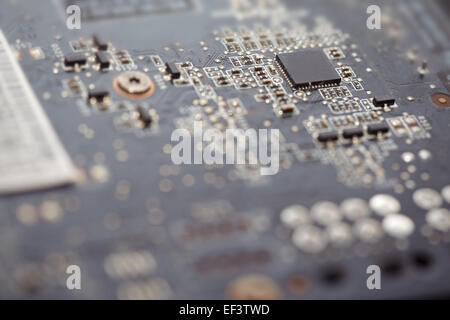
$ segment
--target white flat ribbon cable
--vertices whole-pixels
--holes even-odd
[[[75,169],[69,157],[57,136],[51,124],[34,93],[7,41],[2,31],[0,29],[0,194],[15,193],[48,188],[75,183]]]

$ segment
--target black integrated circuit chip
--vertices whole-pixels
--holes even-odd
[[[101,89],[95,89],[88,92],[88,102],[94,101],[97,103],[103,103],[105,99],[109,96],[109,92],[105,90]]]
[[[68,67],[75,67],[76,65],[81,66],[82,66],[86,65],[87,61],[87,58],[83,54],[73,53],[65,56],[64,61],[65,66]]]
[[[382,96],[375,96],[373,99],[373,104],[377,107],[391,106],[395,104],[395,98],[390,95],[386,94]]]
[[[99,65],[102,70],[107,69],[110,67],[111,63],[109,58],[105,52],[100,51],[96,53],[96,60],[99,64]]]
[[[317,140],[324,143],[326,142],[330,142],[337,141],[339,137],[337,133],[338,132],[323,132],[325,133],[321,133],[317,136]]]
[[[149,113],[150,112],[141,106],[139,104],[135,109],[138,115],[139,120],[141,121],[144,128],[146,128],[150,126],[153,120]]]
[[[388,133],[390,129],[388,124],[384,121],[379,123],[373,124],[368,126],[367,131],[370,134],[375,135],[379,133],[385,134],[383,133]]]
[[[342,134],[345,139],[349,139],[358,138],[362,137],[364,133],[363,130],[363,128],[359,127],[355,127],[357,128],[353,128],[345,129]]]
[[[167,61],[166,66],[167,73],[171,75],[172,79],[179,79],[181,75],[181,73],[176,64],[172,62],[168,62]]]
[[[314,89],[331,86],[338,85],[340,84],[341,80],[330,61],[322,50],[306,50],[287,53],[283,53],[276,55],[276,60],[279,66],[288,80],[291,86],[296,89]]]
[[[100,51],[104,51],[108,50],[108,46],[109,46],[107,42],[106,42],[101,38],[97,35],[94,35],[93,38],[93,42],[96,48]]]

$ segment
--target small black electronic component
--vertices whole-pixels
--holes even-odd
[[[380,133],[383,134],[388,133],[390,129],[388,124],[385,122],[381,122],[379,123],[373,124],[368,126],[367,131],[368,133],[372,135],[376,135]]]
[[[77,66],[77,65],[81,67],[87,64],[87,60],[86,56],[82,54],[75,53],[73,54],[69,54],[65,56],[64,61],[64,65],[67,67],[73,67]]]
[[[138,118],[142,124],[143,127],[146,128],[150,126],[152,122],[153,121],[151,116],[150,115],[148,110],[139,105],[137,106],[136,106],[135,110],[138,116]]]
[[[104,51],[108,50],[108,43],[104,41],[98,35],[94,35],[93,38],[93,42],[95,47],[100,51]]]
[[[90,104],[95,103],[99,104],[104,103],[106,98],[109,97],[109,92],[103,89],[93,89],[95,90],[90,90],[88,93],[88,101]]]
[[[320,142],[324,142],[322,143],[337,141],[338,139],[338,134],[335,132],[323,132],[325,133],[321,133],[317,136],[317,140]]]
[[[175,63],[171,62],[167,62],[166,65],[166,70],[168,74],[170,74],[172,79],[179,79],[181,75],[181,73],[179,69],[178,68]]]
[[[314,89],[331,86],[340,85],[341,79],[330,62],[322,50],[306,50],[287,53],[283,53],[276,55],[276,61],[280,68],[292,87],[296,89]]]
[[[357,128],[353,128],[345,129],[342,134],[342,135],[345,139],[349,139],[358,138],[363,136],[363,129],[360,127],[355,127]]]
[[[100,51],[96,53],[96,61],[99,63],[100,69],[104,70],[109,68],[111,64],[111,62],[107,54],[107,53]]]
[[[373,102],[374,106],[379,107],[390,106],[395,104],[395,98],[389,95],[385,95],[381,96],[376,96],[373,98]]]

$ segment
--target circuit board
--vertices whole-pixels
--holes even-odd
[[[372,299],[448,297],[450,293],[450,175],[450,78],[449,1],[380,1],[268,0],[264,1],[180,0],[46,1],[0,0],[0,297],[30,299]],[[174,161],[174,132],[194,132],[197,124],[218,134],[233,128],[245,136],[248,129],[275,133],[279,163],[266,175],[261,162],[236,162]],[[368,266],[380,266],[382,289],[368,290]],[[79,266],[82,288],[67,289],[68,266]],[[369,28],[369,6],[376,4],[381,10],[380,28]],[[70,28],[72,15],[77,7],[81,16],[79,28]],[[202,140],[183,151],[182,159],[207,143]]]

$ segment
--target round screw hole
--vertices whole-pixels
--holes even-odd
[[[140,79],[139,79],[136,77],[132,77],[131,79],[130,77],[130,81],[129,79],[130,83],[140,84],[138,83],[140,83]]]

